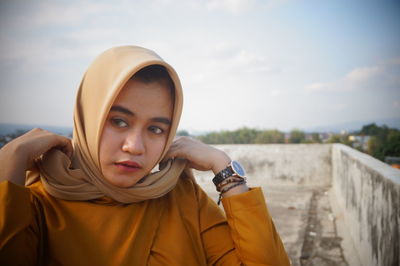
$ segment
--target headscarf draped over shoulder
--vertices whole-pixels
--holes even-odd
[[[164,157],[175,136],[181,114],[183,101],[182,88],[177,74],[173,68],[151,50],[135,46],[122,46],[109,49],[99,55],[89,67],[82,80],[77,95],[74,116],[73,144],[74,152],[71,159],[57,149],[53,149],[44,155],[37,163],[39,174],[34,178],[27,178],[26,186],[39,177],[48,193],[57,198],[68,200],[91,200],[106,196],[122,203],[132,203],[160,197],[172,190],[185,167],[187,161],[179,159],[170,160],[163,164],[159,171],[148,175],[132,187],[124,188],[114,186],[104,179],[101,171],[99,157],[99,147],[102,130],[110,108],[125,84],[135,73],[146,66],[155,65],[161,65],[166,68],[174,84],[175,90],[175,96],[172,122],[167,142],[159,161]]]

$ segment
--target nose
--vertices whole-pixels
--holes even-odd
[[[130,153],[134,155],[140,155],[144,153],[145,149],[144,143],[143,142],[143,138],[140,132],[133,132],[127,136],[124,141],[122,148],[123,151],[126,152]]]

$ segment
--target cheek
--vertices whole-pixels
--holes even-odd
[[[108,154],[109,155],[110,155],[112,151],[112,147],[115,147],[116,143],[115,135],[114,138],[113,136],[114,134],[111,133],[109,129],[105,128],[102,135],[100,142],[99,149],[100,163],[107,161]]]
[[[160,157],[164,149],[166,142],[167,138],[162,138],[162,139],[155,141],[152,142],[151,149],[151,158],[153,162],[157,161]]]

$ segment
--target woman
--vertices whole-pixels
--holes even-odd
[[[92,265],[289,265],[286,253],[266,208],[262,192],[259,188],[248,189],[243,174],[225,153],[190,138],[174,138],[182,109],[182,89],[177,75],[173,69],[153,52],[140,47],[125,46],[109,49],[96,58],[83,77],[77,96],[74,114],[74,132],[72,142],[68,139],[39,129],[35,129],[7,144],[0,151],[0,176],[3,181],[0,185],[0,264],[27,265],[35,264]],[[194,181],[189,168],[201,170],[212,170],[216,176],[213,180],[221,193],[226,218],[219,208]],[[152,169],[159,164],[159,170]]]

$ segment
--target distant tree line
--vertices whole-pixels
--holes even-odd
[[[264,131],[244,127],[233,131],[228,131],[228,130],[217,132],[213,132],[197,137],[203,142],[209,144],[251,144],[274,143],[284,143],[284,134],[277,130],[262,130]]]
[[[384,125],[380,127],[373,123],[372,124],[366,125],[362,127],[362,129],[357,133],[362,136],[370,136],[368,143],[367,153],[378,159],[383,160],[387,156],[400,157],[400,130],[388,127]]]
[[[385,125],[379,126],[373,123],[363,126],[361,130],[348,133],[337,134],[325,133],[307,133],[298,129],[294,129],[287,133],[275,129],[265,130],[244,127],[232,131],[226,130],[204,134],[196,137],[203,142],[209,144],[271,144],[294,143],[342,143],[367,153],[376,158],[384,161],[386,156],[400,157],[400,130],[394,128],[390,128]],[[27,130],[18,130],[13,133],[4,136],[0,136],[0,148],[13,139],[25,133]],[[350,138],[352,136],[368,137],[365,145],[356,145],[358,141]],[[176,135],[185,136],[190,136],[189,132],[185,130],[180,130]]]
[[[196,137],[204,143],[211,144],[270,144],[277,143],[275,144],[286,143],[321,143],[320,137],[318,133],[307,134],[300,130],[296,129],[287,134],[276,129],[268,130],[262,130],[244,127],[233,131],[225,130],[216,132],[212,132],[202,135]],[[183,136],[189,136],[188,132],[184,130],[178,132],[178,135]]]
[[[328,142],[331,143],[342,143],[351,146],[376,158],[380,160],[384,161],[386,156],[400,157],[400,130],[394,128],[390,128],[385,125],[381,126],[378,126],[374,123],[370,123],[372,124],[364,125],[359,131],[355,131],[350,133],[342,134],[338,134],[332,135]],[[365,145],[356,145],[358,144],[356,140],[352,140],[350,136],[367,137]]]
[[[262,130],[244,127],[232,131],[226,130],[204,134],[196,137],[203,142],[209,144],[269,144],[292,143],[341,143],[352,147],[369,154],[378,159],[383,160],[388,156],[400,157],[400,130],[394,128],[390,128],[385,125],[380,127],[373,123],[362,127],[361,130],[348,133],[335,134],[331,133],[307,133],[298,129],[294,129],[287,133],[275,129],[269,130]],[[352,139],[351,136],[368,136],[366,143],[359,144],[357,139]],[[190,136],[186,130],[178,131],[178,135],[185,136]]]

